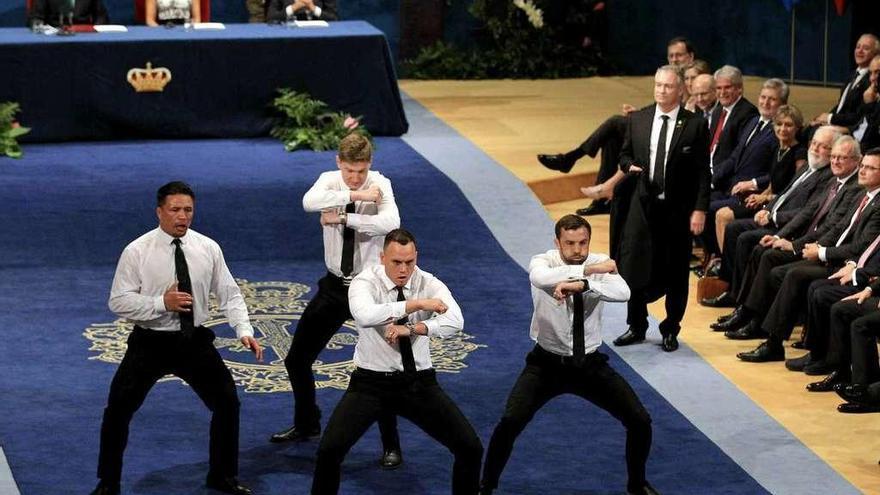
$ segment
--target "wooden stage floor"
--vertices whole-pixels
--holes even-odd
[[[484,81],[401,81],[401,89],[419,102],[531,187],[545,207],[550,217],[556,219],[586,204],[588,200],[578,199],[577,186],[591,185],[599,160],[584,157],[567,176],[538,165],[535,154],[561,152],[573,149],[608,116],[619,111],[623,102],[639,107],[651,103],[652,77],[609,77],[564,80]],[[880,494],[880,436],[878,432],[878,415],[843,415],[835,410],[840,401],[834,393],[818,394],[806,392],[804,386],[817,378],[787,371],[781,363],[753,364],[740,362],[734,354],[754,348],[759,341],[733,342],[709,330],[708,325],[727,310],[702,307],[692,300],[687,311],[680,340],[692,348],[775,419],[864,493]],[[795,86],[788,101],[800,107],[807,119],[833,106],[839,93],[838,89]],[[593,230],[592,250],[607,253],[608,215],[589,217]],[[744,96],[756,103],[762,79],[748,77]],[[803,352],[788,348],[787,357],[797,357]],[[652,314],[662,314],[662,305],[654,303]],[[695,294],[696,279],[692,276],[691,295]]]

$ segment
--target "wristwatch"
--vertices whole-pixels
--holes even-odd
[[[343,211],[338,214],[341,224],[346,225],[347,225],[347,213]]]
[[[415,324],[411,322],[408,322],[403,325],[409,330],[409,331],[411,335],[417,335],[416,328],[416,324]]]

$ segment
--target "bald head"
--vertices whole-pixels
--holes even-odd
[[[695,98],[695,102],[698,107],[704,111],[710,108],[715,104],[716,98],[714,77],[710,74],[700,74],[692,81],[692,94]]]

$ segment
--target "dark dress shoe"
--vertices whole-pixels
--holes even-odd
[[[391,470],[396,469],[400,467],[402,463],[402,455],[400,449],[389,449],[384,451],[379,463],[381,468],[385,470]]]
[[[660,495],[650,484],[646,484],[640,488],[634,489],[627,489],[627,495]]]
[[[576,215],[583,216],[588,216],[595,215],[606,214],[610,213],[611,208],[609,200],[594,200],[589,206],[576,210]]]
[[[679,347],[679,343],[678,343],[676,335],[670,334],[665,336],[664,335],[661,346],[664,352],[672,352],[676,351]]]
[[[630,345],[641,342],[645,340],[645,331],[641,331],[634,329],[631,326],[625,333],[617,337],[612,343],[616,346],[625,346]]]
[[[862,384],[849,384],[841,383],[834,386],[833,389],[842,399],[848,402],[869,405],[873,405],[866,386]]]
[[[817,360],[812,362],[811,362],[804,366],[803,371],[806,374],[812,376],[822,376],[830,374],[836,370],[836,366],[831,365],[827,363],[823,360]]]
[[[320,427],[315,427],[307,429],[303,429],[296,426],[293,426],[285,430],[274,434],[270,438],[270,442],[274,443],[295,442],[299,442],[306,441],[313,437],[316,437],[320,435]]]
[[[829,392],[834,390],[834,386],[838,384],[849,382],[849,377],[846,376],[838,371],[835,371],[830,374],[820,381],[807,384],[806,389],[811,392]]]
[[[569,158],[564,154],[539,154],[537,157],[538,161],[544,166],[549,169],[559,171],[564,173],[568,173],[574,165],[575,161]]]
[[[735,331],[747,326],[751,322],[752,318],[744,314],[742,310],[734,313],[730,318],[723,322],[711,324],[710,328],[715,331]]]
[[[494,491],[494,488],[491,488],[482,484],[481,483],[479,490],[478,495],[492,495]]]
[[[736,330],[730,330],[725,332],[725,337],[734,340],[748,340],[766,338],[768,337],[768,333],[761,328],[757,323],[753,321],[747,325]],[[784,356],[784,350],[783,352],[783,358]]]
[[[782,346],[777,344],[773,344],[769,341],[765,341],[752,351],[738,353],[737,356],[740,360],[748,362],[754,362],[758,363],[762,362],[783,361],[784,359],[784,350]]]
[[[727,290],[718,296],[713,298],[705,298],[701,299],[700,304],[704,306],[720,308],[725,307],[735,307],[735,302],[733,298]]]
[[[809,353],[797,358],[787,359],[785,362],[785,366],[787,370],[798,372],[803,371],[805,366],[812,362],[811,354]]]
[[[725,315],[723,315],[718,318],[716,323],[722,323],[727,321],[734,317],[743,310],[741,305],[735,307],[734,311]],[[709,326],[714,328],[714,324]]]
[[[102,480],[91,493],[90,495],[120,495],[120,483],[106,483]]]
[[[252,491],[248,488],[240,484],[239,483],[236,477],[232,476],[228,477],[213,477],[209,476],[206,482],[206,486],[211,489],[230,494],[239,495],[251,495]]]
[[[791,344],[791,347],[795,349],[806,349],[806,346],[804,341],[802,340],[798,340],[800,341],[796,341]]]
[[[876,405],[856,403],[844,403],[837,406],[838,412],[852,414],[875,413],[880,412],[880,405]]]

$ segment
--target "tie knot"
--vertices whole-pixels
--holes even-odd
[[[181,240],[178,238],[174,238],[172,242],[176,247],[179,247],[181,244]]]
[[[668,121],[669,117],[668,115],[661,115],[661,119],[665,122]]]

